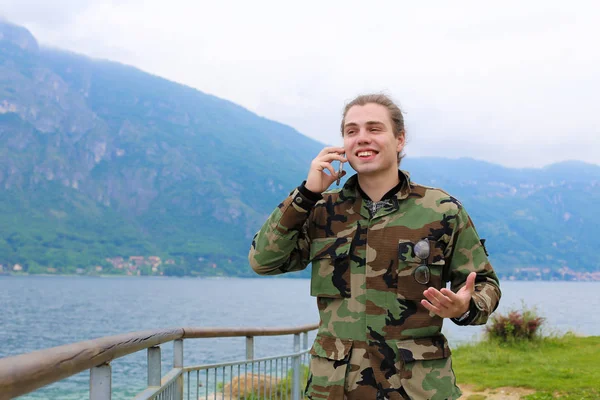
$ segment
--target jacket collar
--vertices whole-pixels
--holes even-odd
[[[375,215],[380,216],[388,214],[399,209],[399,202],[407,198],[412,193],[412,185],[410,179],[410,174],[406,171],[398,170],[400,183],[383,196],[382,202],[387,202],[383,207],[379,207]],[[357,174],[353,174],[346,182],[341,192],[342,200],[351,200],[352,207],[355,211],[360,213],[364,217],[369,219],[372,218],[369,208],[376,202],[372,202],[359,186]]]
[[[389,199],[395,197],[399,200],[407,198],[411,192],[411,186],[410,175],[408,171],[398,170],[399,180],[400,180],[399,184],[386,193],[381,200]],[[370,200],[366,194],[360,187],[358,183],[358,175],[354,173],[346,182],[342,190],[344,192],[345,197],[360,197],[366,200]]]

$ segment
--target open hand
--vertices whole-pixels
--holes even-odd
[[[421,303],[425,308],[443,318],[457,318],[462,316],[469,308],[470,303],[474,290],[474,285],[476,276],[476,272],[471,272],[466,279],[466,284],[456,293],[446,288],[439,290],[432,287],[426,289],[423,293],[427,300],[421,300]]]

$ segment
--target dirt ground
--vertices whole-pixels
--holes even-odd
[[[470,400],[519,400],[523,396],[535,393],[535,390],[513,387],[504,387],[493,389],[487,389],[483,391],[475,391],[473,385],[459,385],[459,386],[463,393],[461,399]]]

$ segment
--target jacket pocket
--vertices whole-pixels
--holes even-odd
[[[314,239],[311,244],[310,257],[312,262],[311,283],[311,296],[330,298],[350,298],[350,241],[346,238],[325,238],[323,239]]]
[[[443,252],[437,245],[436,240],[429,240],[425,239],[420,242],[426,242],[429,249],[427,255],[422,258],[416,254],[423,254],[423,250],[417,251],[415,249],[419,241],[415,242],[408,240],[400,240],[398,246],[398,297],[402,299],[413,300],[419,300],[424,299],[423,291],[430,287],[433,287],[439,290],[443,287],[443,274],[445,266],[445,260],[443,256]]]
[[[443,334],[438,336],[401,340],[397,342],[400,358],[400,362],[398,366],[402,371],[401,385],[411,399],[458,399],[461,395],[461,391],[456,385],[456,379],[452,368],[451,351]]]
[[[452,354],[446,339],[443,335],[436,335],[438,336],[401,340],[397,341],[397,345],[400,358],[405,363],[409,363],[418,360],[432,360],[446,358]]]
[[[342,399],[344,395],[345,382],[346,376],[352,344],[351,340],[340,339],[330,336],[318,335],[310,351],[311,356],[310,365],[310,372],[306,389],[306,397],[310,399]]]
[[[322,357],[331,360],[337,361],[346,359],[352,346],[352,339],[341,339],[331,336],[318,334],[309,353],[313,356]]]

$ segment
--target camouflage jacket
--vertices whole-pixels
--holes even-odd
[[[455,292],[463,286],[469,272],[476,271],[477,277],[469,317],[459,324],[484,324],[499,302],[500,294],[498,280],[488,260],[486,251],[468,215],[460,202],[443,191],[412,183],[407,173],[401,172],[402,186],[395,196],[384,202],[375,203],[361,197],[356,174],[348,180],[343,188],[323,193],[323,198],[316,203],[296,189],[274,211],[254,238],[249,255],[250,266],[259,274],[271,275],[300,270],[312,262],[311,295],[316,297],[320,316],[320,326],[311,351],[312,356],[329,360],[334,364],[348,359],[353,347],[365,349],[370,363],[373,384],[389,390],[403,386],[403,397],[385,396],[380,398],[457,398],[461,393],[455,386],[450,361],[450,349],[441,331],[443,319],[431,313],[420,304],[425,289],[431,285],[440,290],[448,281]],[[337,384],[328,379],[309,384],[309,398],[340,398],[340,386],[349,390],[346,373]],[[413,381],[417,375],[420,379],[416,386]]]

